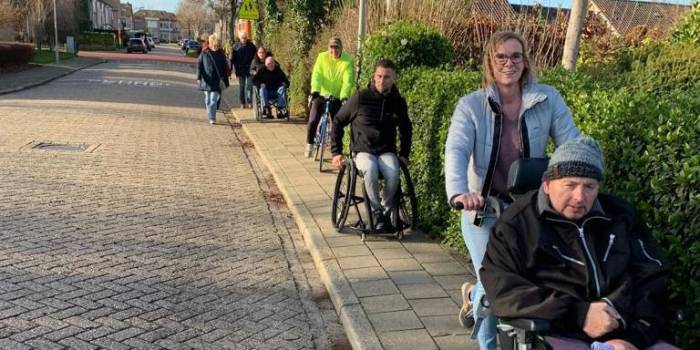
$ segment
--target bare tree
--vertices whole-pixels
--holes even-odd
[[[0,0],[0,27],[15,25],[17,22],[19,13],[13,2],[9,0]]]
[[[188,37],[192,38],[200,36],[200,31],[204,28],[204,24],[210,21],[211,17],[210,10],[207,5],[206,0],[181,0],[176,11],[176,16],[181,28],[187,29]]]
[[[231,10],[231,4],[230,0],[208,0],[208,5],[218,20],[219,26],[219,36],[222,42],[229,42],[229,38],[228,36],[229,32],[228,28],[229,24],[229,19],[232,15]]]

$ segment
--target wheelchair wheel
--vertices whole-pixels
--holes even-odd
[[[346,221],[354,190],[355,174],[354,175],[355,170],[351,160],[346,160],[342,165],[338,172],[333,197],[331,218],[333,226],[337,232],[340,232],[344,226]]]
[[[255,117],[256,121],[261,122],[262,122],[262,111],[260,106],[259,97],[259,92],[256,91],[255,87],[252,96],[252,103],[254,107],[253,107],[255,111]]]
[[[399,201],[397,229],[401,231],[404,229],[416,229],[418,221],[418,215],[417,200],[412,179],[409,172],[408,166],[403,162],[400,163],[401,169],[401,173],[400,188],[398,192],[399,197]]]

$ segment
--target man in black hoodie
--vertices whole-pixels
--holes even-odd
[[[401,144],[398,154],[406,164],[410,153],[412,134],[412,124],[408,116],[407,104],[395,85],[395,65],[389,59],[382,59],[376,65],[372,82],[368,88],[356,92],[341,108],[333,119],[331,151],[333,155],[333,166],[340,167],[343,161],[343,128],[349,124],[351,125],[351,148],[358,170],[362,174],[372,210],[376,231],[383,232],[391,229],[386,215],[399,203],[395,203],[395,194],[399,186],[400,168],[397,156],[396,140],[397,126],[399,130]],[[379,196],[378,177],[380,171],[385,180],[383,195],[381,201]]]
[[[664,323],[664,307],[669,266],[661,256],[659,248],[631,205],[622,199],[598,192],[600,182],[603,178],[603,157],[599,144],[588,136],[565,142],[555,151],[543,176],[541,186],[509,206],[493,227],[480,274],[492,312],[499,318],[538,318],[550,321],[552,330],[545,338],[554,349],[589,349],[592,342],[605,343],[614,350],[676,349],[668,343],[658,342],[659,332]]]

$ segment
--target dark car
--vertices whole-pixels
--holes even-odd
[[[198,41],[194,40],[189,40],[187,43],[187,47],[188,51],[191,50],[196,50],[198,53],[201,49],[201,45]]]
[[[139,38],[131,38],[127,43],[127,53],[131,53],[133,51],[145,53],[149,52],[148,51],[147,47],[143,39]]]

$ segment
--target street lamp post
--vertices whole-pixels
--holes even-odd
[[[57,19],[56,0],[53,0],[54,23],[55,41],[54,45],[55,59],[57,65],[59,63],[58,42],[57,21]]]

